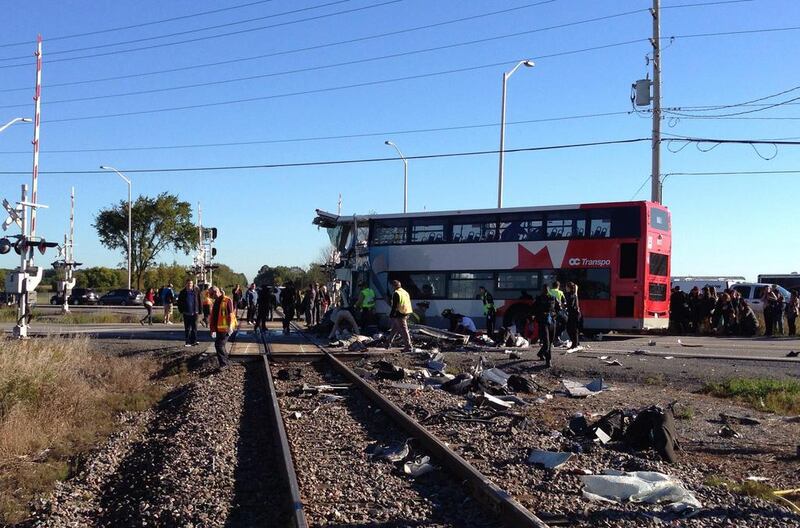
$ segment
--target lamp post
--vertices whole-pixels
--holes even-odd
[[[501,123],[500,128],[499,168],[498,195],[498,208],[502,208],[503,202],[504,170],[504,137],[506,113],[506,103],[507,81],[521,66],[532,67],[536,64],[530,60],[525,60],[518,62],[510,71],[503,73],[502,94]]]
[[[32,119],[30,118],[17,117],[5,124],[0,127],[0,132],[4,131],[6,129],[12,125],[18,122],[23,122],[28,123],[32,122]]]
[[[99,169],[114,171],[127,183],[128,187],[128,249],[127,253],[128,265],[128,275],[127,288],[131,290],[131,258],[132,236],[132,218],[131,195],[132,181],[118,170],[110,166],[101,165]]]
[[[403,213],[407,213],[408,191],[408,161],[396,145],[391,140],[386,140],[385,144],[394,148],[402,160],[404,164],[404,192],[403,209]]]

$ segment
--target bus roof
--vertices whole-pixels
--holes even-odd
[[[607,207],[634,206],[648,204],[666,208],[665,206],[646,201],[634,201],[632,202],[619,202],[574,204],[509,208],[475,209],[443,211],[428,211],[408,213],[374,214],[341,216],[318,209],[313,224],[323,227],[333,227],[338,224],[346,224],[353,221],[353,216],[360,220],[371,220],[417,218],[449,216],[466,216],[490,214],[511,213],[584,209],[591,209]]]

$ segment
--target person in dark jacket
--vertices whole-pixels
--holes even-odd
[[[267,319],[272,320],[272,306],[274,299],[272,292],[272,288],[266,285],[262,285],[258,292],[258,299],[256,320],[255,325],[256,329],[260,329],[262,331],[266,332],[266,323]]]
[[[256,310],[258,302],[258,295],[255,284],[253,282],[248,288],[244,296],[246,304],[246,322],[249,324],[254,324],[255,320]]]
[[[745,300],[743,299],[739,306],[739,332],[741,336],[750,337],[756,335],[759,327],[759,322],[753,310]]]
[[[201,313],[201,294],[199,289],[194,284],[193,280],[190,279],[186,281],[185,288],[180,291],[178,295],[178,308],[183,316],[185,335],[185,346],[195,346],[199,344],[197,340],[197,318],[199,313]]]
[[[283,323],[284,334],[290,334],[290,322],[294,319],[297,293],[292,281],[288,281],[281,294],[281,306],[284,314]]]
[[[540,294],[535,298],[534,305],[534,309],[538,323],[539,335],[541,342],[541,347],[538,354],[538,358],[545,360],[545,366],[549,368],[551,365],[551,357],[552,347],[555,329],[556,303],[556,299],[550,292],[546,283],[545,283]]]
[[[567,317],[566,330],[570,340],[571,344],[568,350],[573,350],[579,348],[579,326],[581,315],[578,293],[578,286],[572,282],[566,283],[565,304],[565,309],[567,313]]]

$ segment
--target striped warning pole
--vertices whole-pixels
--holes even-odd
[[[42,50],[42,36],[38,35],[37,39],[36,64],[36,84],[34,100],[35,104],[34,132],[33,145],[32,195],[31,200],[33,205],[38,203],[38,188],[40,123],[41,97]],[[34,205],[31,209],[30,238],[34,238],[36,233],[37,207]]]

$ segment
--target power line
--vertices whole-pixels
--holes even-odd
[[[244,4],[216,9],[192,14],[173,17],[154,21],[93,31],[52,37],[48,37],[48,42],[71,39],[75,38],[125,30],[143,27],[192,18],[227,11],[234,10],[261,4],[272,2],[274,0],[260,0]],[[0,44],[0,48],[13,47],[32,44],[28,40],[21,42]]]
[[[346,139],[407,134],[438,132],[497,127],[499,123],[479,124],[429,128],[346,134],[342,135],[316,136],[293,138],[286,138],[216,143],[130,147],[83,149],[68,149],[42,150],[45,154],[132,151],[162,150],[240,146],[291,143]],[[615,116],[628,115],[630,111],[600,113],[565,116],[506,122],[507,126],[526,124]],[[28,150],[23,151],[0,151],[0,154],[30,154]]]
[[[737,107],[754,106],[769,106],[768,104],[762,105],[752,105],[755,103],[790,93],[799,89],[800,89],[800,85],[798,85],[769,95],[738,103],[724,105],[708,106],[701,106],[679,107],[675,110],[686,110],[688,109],[700,111],[707,111],[718,110]]]
[[[122,50],[118,50],[72,57],[66,57],[49,60],[47,64],[51,64],[88,58],[107,56],[159,48],[188,43],[220,38],[269,29],[310,21],[328,18],[340,15],[363,11],[401,2],[404,0],[388,0],[383,2],[366,6],[339,11],[332,13],[264,26],[239,30],[231,32],[218,34],[166,43],[144,46]],[[18,64],[8,65],[0,67],[4,69],[9,68],[27,67],[31,66],[27,62]]]
[[[397,162],[397,157],[383,157],[379,158],[366,158],[271,164],[210,166],[204,167],[185,167],[134,169],[126,169],[125,173],[165,173],[218,171],[289,168],[371,163],[382,162]],[[621,144],[630,144],[652,140],[648,138],[631,138],[626,139],[578,143],[510,149],[504,149],[505,154],[525,152],[557,150]],[[498,154],[500,150],[485,150],[481,151],[474,151],[405,156],[410,160],[420,160],[475,156]],[[84,170],[82,171],[41,171],[40,174],[106,174],[104,170]],[[27,175],[30,171],[0,171],[0,175]]]
[[[271,53],[258,56],[258,58],[264,58],[301,52],[364,41],[417,31],[454,23],[454,22],[467,20],[478,17],[466,17],[455,21],[449,21],[362,37],[329,43]],[[274,25],[233,32],[149,46],[87,55],[50,60],[49,64],[67,61],[133,52],[222,37],[274,27]],[[637,10],[624,12],[565,23],[510,34],[505,37],[519,36],[591,23],[612,19],[648,11],[648,9]],[[1,69],[29,66],[28,63],[12,65],[0,66]],[[403,0],[392,0],[383,4],[379,4],[358,9],[361,10],[397,2]],[[538,5],[554,0],[547,0],[533,5]],[[337,12],[339,14],[355,10]]]
[[[764,175],[787,174],[800,174],[800,170],[775,170],[771,171],[730,171],[708,172],[674,172],[665,174],[665,176],[706,176],[729,175]]]
[[[448,20],[442,22],[420,26],[348,40],[277,52],[195,65],[115,76],[60,83],[49,84],[48,88],[68,86],[157,75],[217,66],[241,62],[245,62],[287,54],[358,42],[437,27],[483,18],[525,8],[533,7],[553,2],[558,0],[546,0],[518,7],[483,13],[466,17]],[[0,92],[29,91],[30,86],[23,87],[2,89]]]
[[[453,48],[506,38],[506,35],[499,36],[409,51],[330,64],[299,68],[277,72],[226,79],[168,87],[93,96],[47,101],[46,105],[51,105],[140,95],[211,86],[287,75],[306,72],[312,69],[316,71],[372,62]],[[531,59],[538,60],[628,45],[647,41],[646,37],[627,41],[554,53],[545,55],[530,57]],[[11,105],[1,105],[0,109],[19,108],[27,107],[30,103]],[[515,58],[508,61],[517,60]]]
[[[703,115],[702,117],[709,119],[723,118],[737,116],[770,110],[770,109],[793,103],[794,102],[800,100],[800,97],[796,97],[791,99],[754,109],[715,115]],[[688,114],[684,112],[678,112],[670,110],[664,110],[665,113],[681,117],[696,117],[698,114]]]
[[[109,43],[57,51],[48,51],[49,57],[82,51],[93,50],[100,48],[113,47],[143,42],[184,35],[233,26],[299,13],[350,2],[352,0],[334,0],[328,2],[302,8],[256,17],[226,23],[159,35]],[[26,55],[20,56],[0,58],[0,61],[21,60],[29,57]],[[297,21],[288,21],[286,25],[297,23]]]

